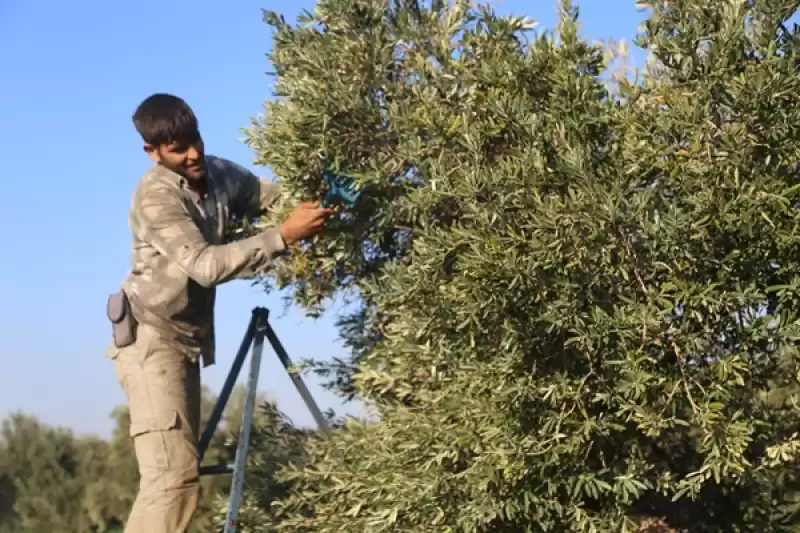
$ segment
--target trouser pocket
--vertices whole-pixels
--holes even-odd
[[[178,410],[172,410],[164,413],[132,420],[129,433],[133,437],[140,475],[139,488],[126,528],[126,533],[186,533],[197,506],[200,493],[199,470],[195,443],[184,430]]]
[[[180,418],[177,410],[171,410],[166,413],[132,419],[129,430],[129,435],[134,438],[135,450],[141,473],[154,469],[160,470],[169,468],[174,461],[170,457],[175,451],[170,449],[172,438],[165,433],[180,428]]]
[[[198,457],[195,430],[195,420],[200,398],[200,379],[198,367],[170,345],[162,342],[148,335],[143,335],[141,347],[137,345],[124,349],[114,362],[118,376],[127,397],[130,416],[129,435],[133,437],[142,479],[151,478],[170,472],[165,482],[171,484],[185,482],[196,476]]]

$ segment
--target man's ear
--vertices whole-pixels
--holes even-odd
[[[161,157],[157,147],[144,142],[143,149],[147,154],[150,158],[150,159],[156,163],[160,163]]]

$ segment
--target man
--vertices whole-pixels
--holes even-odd
[[[205,367],[215,362],[213,313],[216,286],[232,279],[252,277],[286,251],[288,245],[320,231],[330,211],[313,202],[301,204],[277,227],[237,242],[225,244],[222,240],[234,217],[257,216],[277,204],[280,194],[277,186],[224,159],[206,155],[194,111],[180,98],[167,94],[154,94],[142,102],[133,115],[133,122],[144,143],[144,150],[156,164],[144,174],[134,191],[129,220],[133,238],[132,268],[120,291],[109,298],[108,312],[115,332],[108,352],[129,405],[131,434],[140,471],[140,487],[125,529],[125,533],[185,533],[196,508],[200,489],[197,444],[200,420],[200,359]]]

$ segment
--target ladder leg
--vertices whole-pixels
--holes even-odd
[[[254,412],[263,347],[265,337],[268,339],[323,434],[328,432],[328,424],[300,375],[291,370],[292,363],[285,349],[269,323],[269,310],[264,308],[255,308],[246,333],[215,407],[199,441],[199,449],[201,461],[209,445],[248,353],[248,350],[252,344],[252,354],[244,409],[233,469],[226,465],[216,465],[208,467],[201,467],[201,475],[228,473],[233,473],[229,501],[223,533],[237,533],[239,529],[238,523],[239,509],[241,505],[245,471]]]
[[[267,338],[287,371],[291,379],[316,422],[320,430],[324,433],[328,432],[328,424],[301,376],[291,370],[292,363],[288,354],[269,323],[267,322],[265,326]]]
[[[264,329],[267,325],[265,316],[256,321],[255,336],[252,352],[243,417],[238,440],[233,472],[229,503],[224,529],[224,533],[236,533],[238,529],[238,518],[242,495],[246,463],[258,385],[258,381],[263,350],[264,338]]]
[[[256,332],[256,325],[260,317],[255,309],[247,328],[246,332],[228,375],[212,412],[201,437],[198,442],[199,461],[202,462],[205,453],[216,430],[228,400],[237,380],[245,359],[246,358]]]

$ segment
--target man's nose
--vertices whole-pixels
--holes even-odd
[[[190,145],[187,151],[187,158],[190,160],[195,160],[199,159],[200,153],[196,146],[194,145]]]

